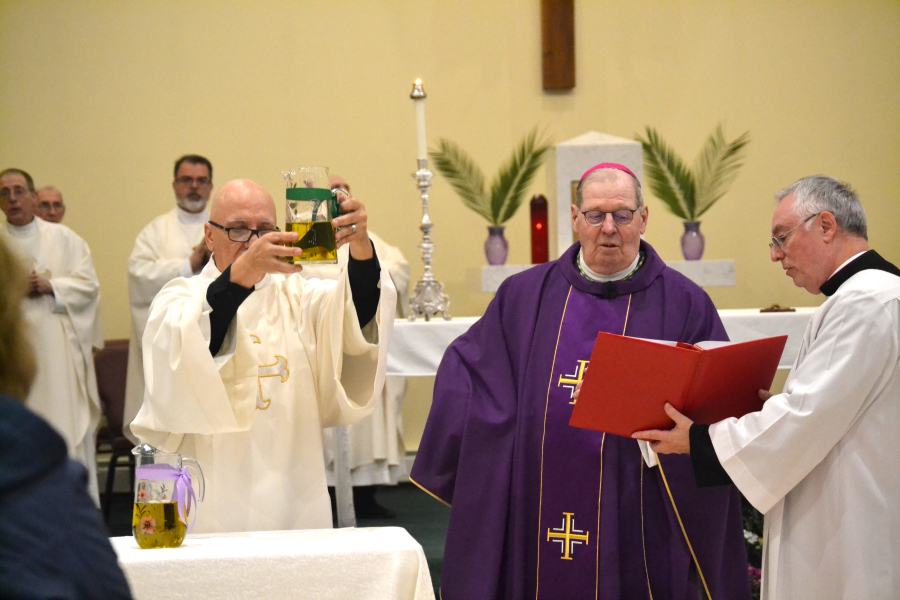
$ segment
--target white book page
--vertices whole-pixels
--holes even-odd
[[[717,348],[734,344],[736,342],[722,341],[701,341],[693,345],[697,347],[706,350]],[[644,338],[633,338],[643,341],[672,346],[676,346],[677,342],[673,341]]]
[[[722,341],[703,341],[696,344],[695,345],[700,348],[707,350],[731,345],[736,342]]]
[[[673,341],[642,338],[633,338],[633,339],[665,345],[672,346],[676,346],[677,342]],[[629,335],[625,337],[630,337]]]

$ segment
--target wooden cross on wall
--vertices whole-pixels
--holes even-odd
[[[575,49],[574,26],[574,0],[541,0],[542,54],[543,87],[544,91],[561,90],[569,90],[575,87]]]

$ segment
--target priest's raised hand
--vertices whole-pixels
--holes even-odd
[[[284,261],[286,257],[302,255],[302,249],[288,246],[299,239],[299,235],[294,232],[285,232],[271,231],[254,239],[253,237],[240,249],[240,253],[231,266],[230,281],[246,288],[251,288],[257,283],[268,273],[281,273],[287,275],[300,272],[303,268]]]
[[[367,215],[364,205],[354,197],[350,196],[343,200],[340,205],[341,216],[333,219],[332,223],[336,230],[335,237],[337,248],[349,243],[351,256],[356,260],[367,260],[373,257],[373,248],[367,230]]]

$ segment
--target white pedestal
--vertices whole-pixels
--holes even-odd
[[[574,201],[574,191],[584,172],[600,163],[609,162],[622,164],[628,168],[642,181],[643,154],[641,144],[636,141],[596,132],[590,132],[556,145],[549,157],[548,173],[550,178],[549,187],[555,190],[556,209],[555,213],[557,238],[556,243],[557,248],[556,257],[561,256],[573,243],[570,206]],[[554,240],[550,240],[551,248]]]
[[[701,287],[735,287],[735,269],[733,260],[697,260],[695,261],[680,261],[666,262],[667,266],[683,274]]]
[[[483,266],[481,269],[481,282],[482,292],[495,293],[498,289],[501,283],[508,277],[526,270],[536,265],[496,265],[494,266]]]

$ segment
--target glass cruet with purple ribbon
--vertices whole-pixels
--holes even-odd
[[[166,452],[145,444],[132,449],[132,453],[135,457],[135,493],[133,517],[133,534],[140,548],[175,548],[181,545],[185,537],[193,528],[196,518],[197,498],[188,467],[194,467],[198,475],[199,501],[203,499],[205,492],[205,482],[199,463],[191,458],[184,458],[179,454]]]

